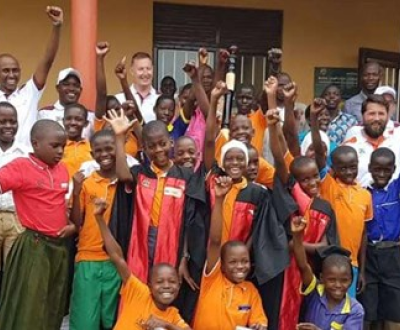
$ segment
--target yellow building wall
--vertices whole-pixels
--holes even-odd
[[[315,66],[344,67],[357,67],[358,48],[365,47],[394,51],[400,51],[400,0],[388,0],[384,2],[376,0],[251,0],[161,0],[166,3],[195,4],[254,8],[263,9],[279,9],[284,11],[283,42],[284,59],[283,69],[291,74],[293,78],[300,86],[300,99],[305,102],[310,101],[313,93],[313,75]],[[124,54],[129,57],[136,51],[152,52],[153,0],[99,0],[98,39],[109,41],[111,45],[111,51],[106,61],[109,91],[113,93],[119,91],[119,87],[113,75],[113,67]],[[44,11],[49,2],[42,0],[29,1],[23,0],[0,0],[0,52],[8,52],[13,54],[20,60],[23,70],[22,81],[28,79],[33,72],[43,51],[50,32],[50,25]],[[47,88],[41,104],[52,103],[57,97],[54,87],[57,74],[59,70],[70,65],[70,5],[68,0],[58,0],[50,4],[62,6],[65,12],[65,22],[60,51],[50,75]]]

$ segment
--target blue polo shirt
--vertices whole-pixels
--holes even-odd
[[[304,292],[300,292],[306,297],[304,302],[306,307],[305,319],[304,321],[315,325],[322,330],[362,330],[363,328],[364,310],[361,304],[347,294],[343,301],[334,308],[331,311],[328,306],[328,302],[324,290],[324,285],[318,283],[316,277],[314,276],[313,280]]]
[[[393,241],[398,242],[400,238],[400,178],[398,178],[389,183],[385,188],[379,189],[371,187],[368,188],[372,195],[374,216],[372,220],[368,222],[366,227],[368,239],[370,241]]]

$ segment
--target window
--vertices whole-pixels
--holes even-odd
[[[267,74],[267,53],[269,49],[274,47],[281,48],[282,38],[283,12],[275,10],[257,10],[199,6],[191,6],[154,3],[154,55],[156,66],[157,87],[162,77],[169,75],[173,76],[179,87],[189,82],[182,70],[183,65],[190,60],[197,60],[197,50],[201,47],[206,47],[210,54],[210,65],[214,67],[217,49],[222,48],[229,48],[232,44],[239,47],[236,83],[253,83],[256,88],[261,89]]]

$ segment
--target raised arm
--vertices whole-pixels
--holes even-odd
[[[108,207],[104,199],[97,199],[93,202],[95,203],[95,209],[94,214],[101,233],[106,251],[121,277],[123,283],[125,284],[131,275],[132,274],[123,256],[123,253],[121,248],[112,235],[109,228],[105,222],[104,217],[104,213]]]
[[[59,46],[60,37],[61,33],[61,29],[63,22],[63,12],[61,8],[53,6],[49,6],[46,8],[46,12],[51,21],[53,26],[50,38],[47,45],[45,53],[43,57],[40,61],[33,76],[34,82],[39,91],[43,89],[46,83],[48,75],[56,56]]]
[[[283,90],[284,96],[284,103],[285,111],[284,116],[283,131],[287,144],[292,155],[295,157],[300,155],[300,148],[298,136],[298,131],[294,114],[295,101],[297,97],[297,86],[294,82],[288,84],[284,86]]]
[[[209,244],[207,252],[206,274],[210,273],[220,258],[220,252],[221,248],[223,219],[222,206],[224,199],[226,195],[232,187],[232,179],[229,177],[219,177],[215,179],[215,204],[212,210],[211,219],[210,233]]]
[[[120,82],[121,87],[123,91],[126,101],[131,102],[133,105],[134,114],[141,125],[145,124],[144,123],[143,118],[136,101],[129,86],[127,78],[126,61],[126,56],[124,56],[117,64],[114,71],[116,75]]]
[[[314,149],[316,162],[320,171],[326,167],[326,149],[323,144],[320,133],[318,117],[321,112],[325,107],[325,100],[319,98],[314,100],[310,110],[310,122],[312,138],[312,142]]]
[[[216,86],[217,82],[221,81],[225,81],[226,71],[227,61],[229,57],[230,53],[227,49],[219,49],[218,54],[218,61],[214,74],[214,79],[213,86]]]
[[[128,120],[123,109],[121,109],[120,115],[114,110],[108,111],[109,119],[105,116],[103,117],[112,127],[115,133],[116,137],[116,171],[118,179],[123,182],[132,182],[137,179],[133,177],[128,166],[126,158],[125,147],[125,143],[126,135],[133,126],[137,121],[136,119],[131,121]]]
[[[206,127],[204,149],[204,163],[207,170],[211,169],[213,163],[215,159],[215,143],[217,127],[217,121],[216,116],[218,101],[221,96],[227,92],[227,87],[225,83],[221,81],[219,81],[214,88],[211,93],[210,108],[209,113],[206,120]]]
[[[284,139],[280,122],[279,111],[275,109],[272,109],[267,111],[267,120],[268,124],[270,148],[274,159],[275,166],[276,172],[279,178],[283,184],[287,184],[289,176],[288,173],[288,169],[285,162],[284,157],[285,150],[282,150],[280,140]]]
[[[84,174],[81,172],[77,172],[73,177],[73,191],[72,196],[73,200],[72,207],[70,214],[70,221],[75,225],[78,230],[82,226],[83,220],[83,215],[81,211],[81,199],[80,201],[81,195],[82,185],[85,178]]]
[[[106,42],[98,42],[96,46],[96,102],[95,115],[97,119],[102,119],[106,113],[107,97],[107,91],[105,70],[104,63],[104,59],[108,52],[109,52],[110,48],[109,44]]]
[[[304,231],[306,226],[305,220],[301,217],[296,217],[292,218],[291,225],[291,229],[293,237],[293,250],[297,265],[300,271],[302,279],[303,287],[308,287],[311,283],[313,281],[314,275],[310,265],[309,265],[307,260],[306,251],[303,244]]]
[[[210,103],[203,87],[200,81],[199,74],[194,62],[186,63],[183,69],[191,79],[193,92],[198,105],[203,114],[205,118],[207,118],[209,109],[210,107]],[[193,116],[194,106],[184,107],[183,112],[185,119],[189,120]]]

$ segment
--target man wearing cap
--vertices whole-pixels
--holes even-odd
[[[156,119],[154,108],[156,102],[159,96],[152,85],[153,75],[153,63],[150,55],[139,51],[132,56],[130,72],[131,72],[133,78],[133,82],[130,88],[133,95],[145,122],[148,122]],[[117,99],[122,103],[126,100],[124,93],[116,94]]]
[[[52,31],[43,57],[40,61],[32,77],[23,85],[18,87],[21,75],[21,69],[18,60],[10,54],[0,54],[0,101],[6,101],[14,105],[17,110],[19,127],[16,137],[17,142],[30,146],[30,131],[37,118],[37,114],[38,104],[41,98],[49,72],[56,56],[58,50],[61,31],[61,27],[63,23],[63,12],[61,8],[48,6],[46,12],[53,25]]]
[[[354,96],[345,102],[343,111],[356,117],[359,123],[362,124],[362,119],[361,108],[363,103],[367,98],[367,96],[373,94],[379,85],[381,80],[383,71],[381,66],[376,62],[369,62],[364,65],[362,70],[361,85],[362,89],[361,89],[360,93]]]
[[[397,127],[400,125],[398,121],[393,121],[395,120],[395,116],[397,101],[397,94],[395,90],[391,87],[386,85],[385,86],[381,86],[377,88],[374,94],[378,95],[382,95],[384,99],[388,102],[389,106],[389,120],[387,126],[388,129],[392,128]]]
[[[37,118],[38,120],[43,119],[50,119],[56,121],[61,125],[63,125],[64,109],[66,105],[78,103],[82,90],[81,77],[80,73],[76,70],[72,68],[67,68],[60,71],[57,80],[56,89],[58,93],[59,98],[53,105],[47,106],[39,110]],[[83,138],[89,138],[91,134],[91,128],[93,121],[93,113],[89,111],[88,116],[89,125],[84,129],[83,134]]]

